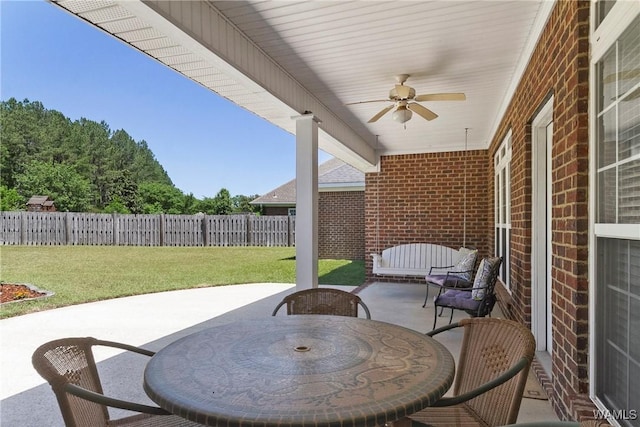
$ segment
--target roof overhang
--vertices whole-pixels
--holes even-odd
[[[88,2],[68,0],[52,0],[56,4],[209,89],[291,133],[295,133],[294,117],[310,111],[319,119],[319,148],[364,171],[374,171],[379,155],[478,149],[486,149],[491,141],[554,5],[555,1],[378,1],[374,2],[290,1],[258,2],[104,0]],[[408,83],[420,93],[465,92],[468,100],[460,103],[446,102],[430,105],[441,117],[430,122],[414,117],[404,128],[387,116],[373,124],[365,123],[383,104],[346,104],[384,97],[394,85],[394,74],[411,73]],[[464,129],[472,129],[467,142]]]

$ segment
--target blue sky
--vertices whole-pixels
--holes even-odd
[[[192,193],[198,198],[215,196],[221,188],[226,188],[233,195],[263,194],[295,177],[295,137],[231,103],[145,55],[44,1],[14,1],[0,0],[1,28],[0,98],[4,101],[10,98],[42,102],[45,108],[59,111],[73,121],[83,117],[97,122],[105,121],[113,131],[124,128],[135,141],[145,140],[176,186],[187,194]],[[331,157],[321,151],[320,162]]]

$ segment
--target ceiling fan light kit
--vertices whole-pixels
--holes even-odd
[[[393,112],[392,117],[392,119],[397,122],[402,124],[406,122],[411,119],[412,115],[412,111],[407,109],[406,106],[400,106]]]
[[[416,95],[414,88],[403,85],[410,75],[407,74],[396,75],[397,84],[389,91],[389,100],[381,100],[363,101],[347,104],[351,105],[376,102],[392,102],[394,103],[380,111],[369,120],[368,123],[374,123],[389,111],[395,108],[395,110],[392,114],[392,119],[402,125],[412,118],[412,113],[414,112],[426,120],[432,120],[438,117],[434,112],[418,103],[409,101],[462,101],[466,99],[465,93],[445,93]]]

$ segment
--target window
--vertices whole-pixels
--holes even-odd
[[[597,25],[601,24],[604,19],[608,14],[615,4],[617,0],[597,0],[596,4],[597,6],[595,9],[597,14],[596,19]]]
[[[511,133],[509,133],[502,143],[495,156],[494,163],[495,161],[495,254],[503,258],[500,274],[500,278],[509,290],[509,279],[510,265],[509,261],[510,249],[511,213],[510,175],[511,153]]]
[[[597,256],[598,268],[597,283],[600,306],[597,317],[600,333],[597,339],[596,354],[598,365],[596,380],[596,395],[611,411],[630,411],[637,408],[640,397],[640,240],[631,240],[604,238],[597,238]],[[623,425],[638,426],[640,422],[636,420],[619,420]]]
[[[640,7],[634,2],[600,2],[594,19],[601,24],[591,36],[594,47],[591,68],[595,77],[591,103],[593,110],[592,152],[595,156],[595,164],[592,172],[594,187],[594,249],[592,279],[595,285],[591,300],[594,316],[592,352],[595,356],[591,366],[593,382],[592,393],[597,405],[611,414],[617,414],[615,423],[625,426],[640,426],[640,419],[637,415],[637,405],[640,400],[640,84]],[[602,16],[606,12],[607,20]]]
[[[597,173],[598,191],[597,222],[616,224],[640,224],[640,18],[635,22],[596,66],[598,88],[596,104],[597,112]]]
[[[288,208],[288,216],[296,216],[296,208]]]

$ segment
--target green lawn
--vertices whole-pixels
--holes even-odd
[[[234,247],[131,247],[97,246],[2,246],[0,250],[0,281],[8,283],[29,283],[41,289],[55,292],[54,296],[45,299],[2,305],[0,318],[9,317],[47,309],[93,301],[162,291],[221,285],[268,282],[295,283],[295,248]],[[344,260],[319,260],[319,280],[320,284],[351,285],[356,286],[364,283],[364,262]]]

